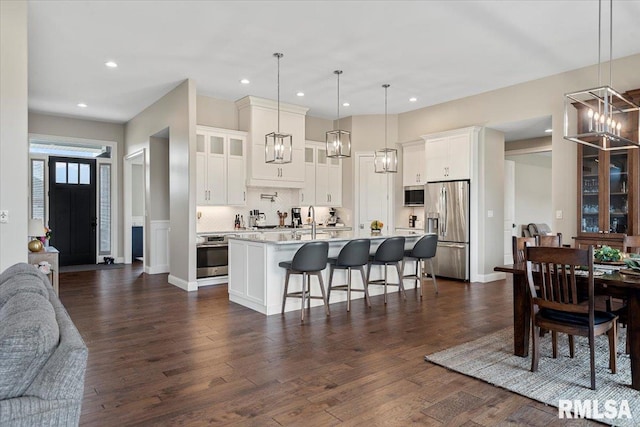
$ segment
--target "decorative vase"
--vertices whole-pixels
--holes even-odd
[[[31,240],[28,245],[28,249],[32,252],[39,252],[43,250],[44,249],[44,245],[43,244],[38,238]]]

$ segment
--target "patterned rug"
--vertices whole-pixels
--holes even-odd
[[[630,386],[631,382],[630,361],[628,355],[624,354],[626,329],[620,328],[618,348],[617,374],[611,374],[608,368],[608,342],[606,336],[596,337],[596,391],[590,389],[589,349],[587,338],[576,337],[576,355],[574,359],[569,358],[568,338],[560,333],[558,340],[559,353],[557,359],[552,359],[551,338],[550,333],[541,339],[539,370],[535,373],[530,371],[531,356],[524,358],[513,355],[513,328],[510,327],[467,343],[440,352],[425,356],[425,360],[555,407],[561,405],[567,410],[570,401],[572,410],[576,405],[573,401],[580,400],[578,412],[589,418],[612,425],[629,426],[640,426],[640,391],[633,390]],[[630,419],[626,417],[625,403],[629,405]],[[604,416],[616,415],[621,417],[609,418]]]

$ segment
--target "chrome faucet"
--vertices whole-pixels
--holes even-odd
[[[312,221],[311,222],[311,236],[312,240],[315,240],[316,238],[316,227],[315,214],[315,210],[313,206],[309,206],[308,210],[311,214]]]

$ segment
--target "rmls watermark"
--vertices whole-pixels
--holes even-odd
[[[630,408],[627,400],[606,400],[603,402],[596,400],[578,400],[560,399],[558,403],[558,415],[560,419],[587,418],[597,420],[628,419],[632,419]]]

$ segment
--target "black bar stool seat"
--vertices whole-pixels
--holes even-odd
[[[364,265],[368,264],[370,247],[370,239],[357,239],[348,242],[341,250],[338,257],[333,257],[328,259],[330,271],[327,299],[330,300],[331,290],[347,291],[347,311],[350,311],[351,291],[364,292],[367,304],[371,306],[365,278]],[[336,269],[340,269],[347,270],[347,283],[340,285],[333,284],[333,274]],[[363,289],[354,289],[351,287],[352,283],[351,273],[354,268],[360,271],[363,283]]]
[[[327,317],[330,313],[321,272],[326,268],[328,259],[328,242],[309,242],[300,247],[291,261],[284,261],[279,263],[279,266],[286,269],[286,275],[282,307],[282,314],[284,311],[287,297],[301,298],[301,321],[304,321],[304,314],[305,300],[307,300],[307,308],[310,308],[310,299],[322,299]],[[293,292],[288,292],[289,279],[291,274],[300,274],[303,276],[302,283],[302,290]],[[310,275],[315,275],[318,279],[321,292],[321,296],[312,296],[310,290]]]
[[[384,303],[387,304],[387,286],[398,286],[399,293],[401,291],[406,300],[406,295],[402,281],[403,261],[404,257],[404,252],[405,238],[401,236],[397,236],[388,238],[381,243],[374,255],[369,256],[369,261],[367,265],[366,288],[371,284],[384,284]],[[370,280],[371,265],[380,265],[384,266],[384,279],[374,280]],[[395,265],[398,276],[398,283],[388,283],[387,265]]]
[[[413,279],[416,283],[416,289],[420,287],[420,297],[422,298],[423,294],[422,289],[422,261],[424,260],[429,262],[430,271],[436,294],[438,293],[438,289],[433,264],[433,258],[435,257],[437,248],[438,238],[437,234],[428,234],[419,239],[412,249],[406,250],[404,252],[404,257],[407,258],[414,259],[416,263],[415,274],[405,275],[404,274],[403,279]]]

